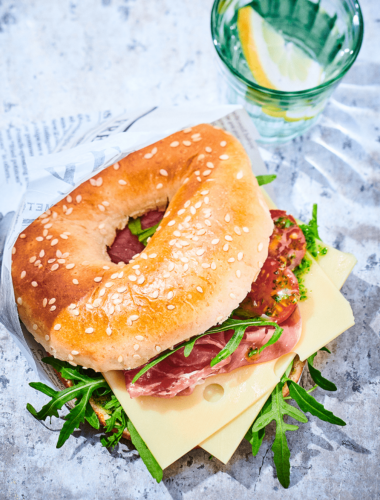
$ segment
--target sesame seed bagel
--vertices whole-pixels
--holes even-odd
[[[20,318],[38,342],[57,358],[104,372],[138,367],[162,351],[223,321],[244,299],[267,257],[269,241],[273,228],[271,216],[250,168],[250,161],[239,141],[231,135],[206,123],[174,134],[148,147],[131,154],[80,185],[73,192],[34,221],[18,238],[13,249],[12,277]],[[127,264],[111,262],[106,249],[114,242],[117,230],[125,227],[130,217],[136,217],[155,209],[165,209],[169,200],[169,205],[159,227],[144,251]]]

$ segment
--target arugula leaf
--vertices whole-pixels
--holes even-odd
[[[86,406],[85,413],[85,418],[87,421],[93,428],[98,429],[100,428],[100,423],[98,418],[89,401]]]
[[[288,381],[290,396],[295,400],[303,412],[308,412],[322,420],[336,425],[345,426],[346,424],[343,420],[337,417],[331,412],[325,408],[322,404],[317,401],[303,388],[289,379]]]
[[[304,284],[304,276],[309,273],[312,263],[310,259],[309,259],[305,256],[300,263],[293,271],[298,281],[299,285],[300,297],[300,301],[306,300],[307,298],[307,289]]]
[[[162,481],[163,475],[163,471],[161,467],[158,463],[141,437],[130,420],[128,420],[127,425],[128,430],[131,436],[132,443],[136,448],[145,465],[152,476],[158,483]]]
[[[159,223],[155,225],[142,231],[138,236],[138,240],[146,246],[147,244],[147,239],[152,236],[153,236],[157,229],[159,225]]]
[[[327,253],[327,249],[317,245],[316,239],[321,241],[318,230],[317,215],[317,204],[313,204],[312,217],[308,224],[298,224],[304,234],[306,241],[306,247],[309,252],[316,258],[321,254],[325,255]]]
[[[317,353],[314,353],[313,355],[308,358],[308,364],[309,372],[314,382],[320,387],[325,390],[332,391],[336,391],[337,389],[336,385],[332,382],[322,376],[321,372],[313,366],[313,362],[315,357]]]
[[[52,366],[58,371],[59,371],[64,379],[71,380],[76,380],[84,382],[94,380],[94,378],[84,374],[80,371],[80,367],[73,368],[69,363],[56,359],[52,357],[46,357],[42,359],[43,362]]]
[[[330,355],[331,353],[331,352],[327,347],[323,347],[319,350],[322,351],[324,351],[329,353]]]
[[[128,222],[128,227],[132,234],[135,235],[139,235],[142,231],[140,218],[135,218],[137,219],[130,218]]]
[[[258,349],[257,348],[252,350],[247,356],[251,357],[256,354],[260,354],[265,348],[277,342],[281,336],[283,332],[283,330],[280,326],[279,328],[275,329],[275,331],[271,338],[268,341],[268,342]]]
[[[242,326],[235,327],[234,333],[231,338],[227,343],[225,347],[211,360],[210,366],[212,367],[228,357],[236,350],[240,343],[245,333],[246,327]]]
[[[265,436],[265,426],[259,430],[254,432],[253,433],[251,427],[248,431],[245,437],[245,439],[249,441],[252,446],[252,452],[253,456],[256,456],[260,448],[262,443]],[[263,407],[260,411],[257,417],[258,418],[263,415],[267,414],[271,409],[271,395],[265,403]]]
[[[278,339],[282,335],[283,330],[277,323],[261,319],[262,318],[237,319],[229,318],[221,325],[213,328],[183,343],[178,345],[172,349],[166,351],[144,366],[133,378],[132,383],[133,384],[144,374],[150,369],[157,364],[182,348],[184,348],[184,354],[187,358],[191,353],[196,341],[203,336],[228,330],[234,329],[235,333],[231,339],[218,355],[211,361],[211,366],[215,366],[216,364],[230,355],[235,351],[243,337],[240,328],[244,328],[244,332],[248,326],[272,326],[276,329],[273,335]],[[266,346],[266,345],[261,347],[260,353]],[[219,358],[220,355],[224,350],[223,357]],[[239,334],[235,334],[237,329],[239,329]]]
[[[268,184],[274,181],[277,177],[276,175],[258,175],[260,176],[256,176],[257,182],[258,180],[258,185],[260,186]]]
[[[115,398],[118,404],[118,406],[109,419],[106,420],[106,424],[105,429],[106,432],[112,432],[110,436],[102,436],[101,441],[102,445],[106,447],[114,448],[120,440],[127,425],[128,418],[124,410],[118,401],[116,397]],[[113,431],[116,429],[116,432]]]
[[[274,441],[272,446],[272,450],[274,454],[274,462],[276,467],[278,479],[284,488],[288,488],[290,481],[290,453],[287,442],[286,436],[286,432],[297,430],[299,426],[287,424],[283,420],[284,416],[287,415],[300,422],[306,423],[308,419],[301,411],[296,408],[291,406],[284,401],[282,393],[282,388],[283,384],[281,381],[275,388],[271,396],[271,405],[269,410],[256,419],[251,429],[252,434],[266,427],[271,422],[275,419],[276,425],[276,432]]]

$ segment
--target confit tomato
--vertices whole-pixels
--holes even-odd
[[[272,320],[280,324],[288,318],[293,312],[300,298],[299,285],[296,277],[289,268],[272,258],[268,257],[255,282],[252,283],[251,290],[238,309],[243,309],[245,313],[251,315],[252,317],[266,315]]]
[[[280,210],[270,210],[271,216],[274,223],[274,230],[269,242],[268,256],[273,258],[284,264],[291,269],[293,269],[299,265],[305,254],[306,250],[306,242],[304,234],[297,224],[293,216],[289,215],[284,211]]]

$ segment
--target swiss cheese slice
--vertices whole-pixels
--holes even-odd
[[[303,360],[312,354],[349,328],[354,325],[354,320],[351,307],[312,257],[307,255],[313,262],[309,273],[305,277],[305,285],[308,290],[308,298],[299,304],[303,325],[301,338],[294,350]],[[228,461],[244,437],[249,427],[253,422],[267,399],[274,388],[275,383],[262,398],[219,431],[200,444],[201,447],[224,463]],[[341,266],[339,272],[334,275],[339,278],[339,283],[344,283],[353,268],[351,259],[341,259],[340,252],[335,249],[331,263],[335,257],[338,263],[346,262],[345,266]],[[281,374],[286,371],[286,365]]]
[[[238,446],[250,424],[242,425],[240,434],[233,439],[234,445],[226,447],[226,454],[213,452],[205,441],[216,432],[248,409],[276,385],[290,360],[289,354],[279,359],[258,365],[242,367],[229,374],[217,375],[206,380],[204,384],[198,386],[190,396],[167,399],[151,397],[130,398],[125,386],[123,373],[119,371],[107,372],[104,376],[135,426],[160,465],[165,468],[200,443],[208,451],[224,461],[226,456]],[[355,323],[350,305],[325,274],[311,256],[313,262],[309,274],[305,276],[305,285],[309,290],[308,299],[300,304],[303,327],[301,337],[292,355],[299,354],[300,358],[304,359],[332,340]],[[224,394],[219,401],[210,402],[203,397],[204,389],[213,384],[222,386]],[[274,368],[280,366],[284,357],[286,358],[282,371]]]

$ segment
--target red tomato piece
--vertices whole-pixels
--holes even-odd
[[[284,211],[280,210],[270,210],[274,225],[274,230],[270,239],[268,256],[273,258],[284,264],[291,269],[293,269],[299,265],[305,254],[306,250],[306,242],[304,234],[297,224],[293,216],[289,215]]]
[[[280,324],[288,318],[293,312],[300,298],[299,285],[296,277],[290,269],[281,264],[278,260],[268,257],[255,282],[252,283],[251,290],[239,307],[253,317],[264,315],[268,316],[272,320]]]

